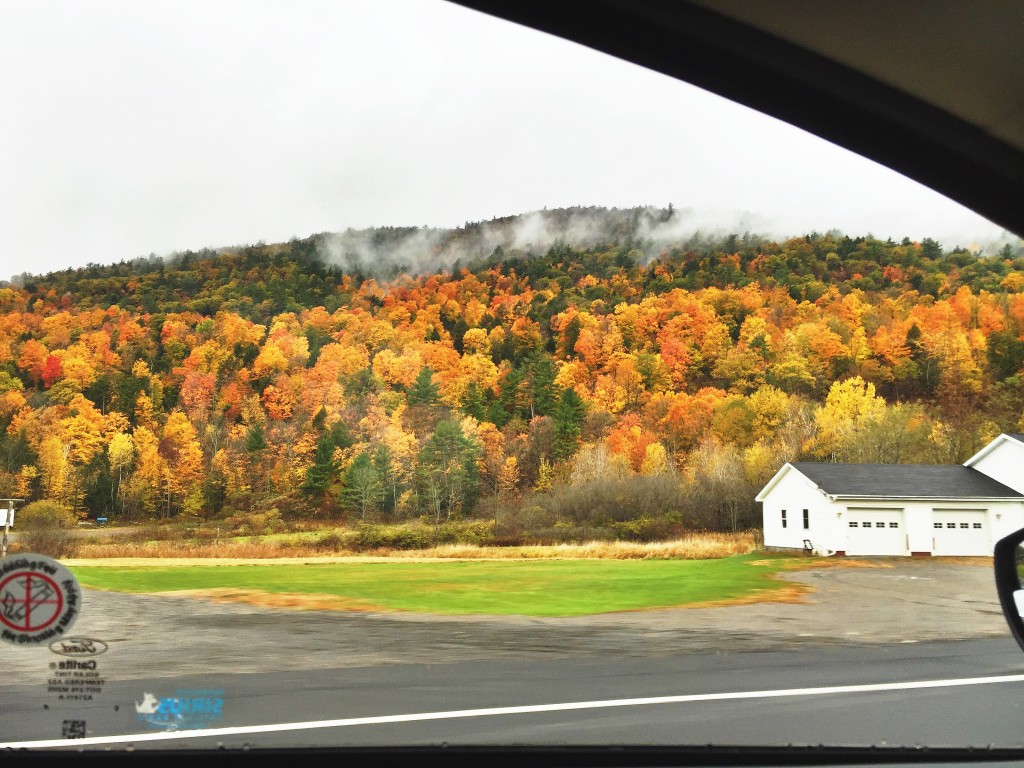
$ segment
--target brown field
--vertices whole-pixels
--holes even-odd
[[[369,558],[404,559],[629,559],[712,559],[754,552],[756,548],[753,533],[698,533],[671,541],[648,543],[624,542],[592,542],[581,544],[569,544],[502,547],[461,544],[443,545],[421,550],[375,550],[360,552],[341,550],[329,552],[316,546],[274,541],[199,543],[188,541],[159,541],[140,543],[128,543],[115,540],[101,543],[82,543],[71,561],[82,566],[87,561],[97,564],[112,560],[150,558],[203,561],[229,559],[233,560],[300,559],[307,561],[335,561],[339,558],[363,560]]]
[[[317,593],[276,593],[255,589],[227,588],[212,588],[210,589],[182,590],[152,594],[176,597],[189,597],[208,600],[218,604],[241,603],[266,608],[286,608],[296,610],[326,610],[354,612],[387,612],[391,609],[366,601],[336,595]]]

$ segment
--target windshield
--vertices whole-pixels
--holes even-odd
[[[927,188],[792,127],[670,78],[522,27],[442,2],[1,4],[0,93],[11,109],[0,130],[3,265],[10,280],[0,284],[0,609],[0,746],[49,749],[462,745],[692,745],[1019,746],[1020,657],[1000,612],[990,570],[993,542],[1024,525],[1024,243]]]

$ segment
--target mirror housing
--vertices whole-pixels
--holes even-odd
[[[1024,650],[1024,619],[1021,614],[1024,607],[1024,588],[1019,568],[1024,567],[1021,545],[1024,540],[1024,528],[1007,536],[996,543],[994,550],[994,566],[996,587],[1002,610],[1012,633],[1019,646]]]

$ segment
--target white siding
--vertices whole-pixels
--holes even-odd
[[[1020,493],[1024,493],[1024,445],[1011,438],[1002,438],[994,448],[971,465],[975,469]]]
[[[989,504],[989,522],[992,533],[993,542],[997,542],[1002,538],[1024,527],[1024,500],[1019,501],[1001,502],[997,504]]]
[[[803,549],[805,539],[810,540],[815,548],[828,548],[834,550],[835,513],[832,504],[816,485],[794,468],[789,468],[763,500],[764,546]],[[809,529],[803,527],[803,509],[808,510]],[[782,526],[782,510],[786,510],[786,528]]]

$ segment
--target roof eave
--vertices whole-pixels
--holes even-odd
[[[963,466],[973,468],[974,464],[996,449],[999,445],[1008,440],[1019,443],[1020,441],[1006,433],[1001,433],[963,463]]]
[[[755,502],[763,502],[767,496],[788,470],[796,468],[790,462],[786,462],[772,477],[755,497]]]
[[[869,495],[865,494],[826,494],[832,501],[849,500],[882,501],[912,501],[935,502],[1024,502],[1024,495],[1007,497],[967,496],[946,496],[940,497],[920,496]]]

